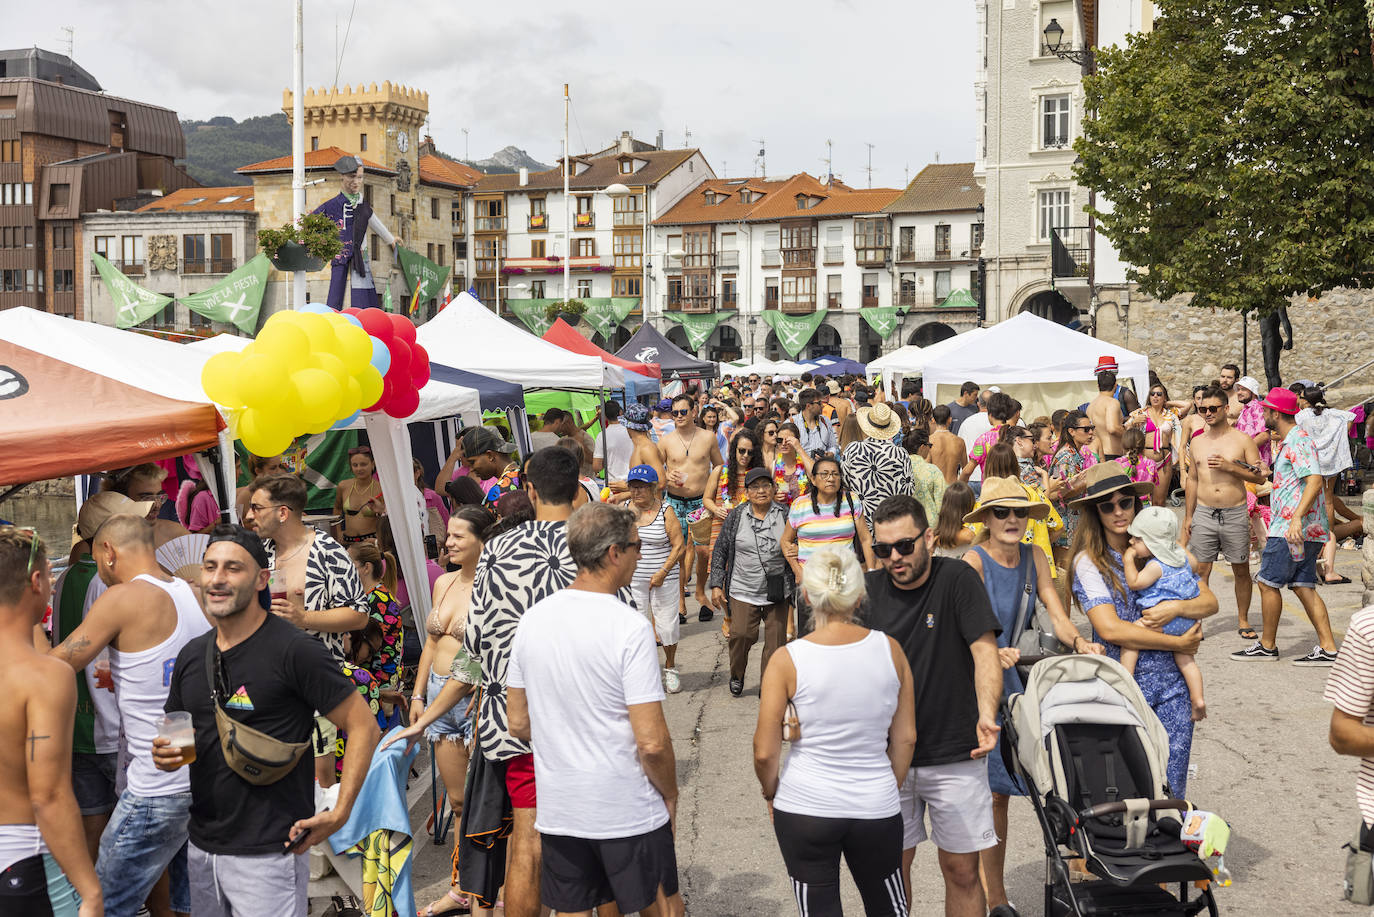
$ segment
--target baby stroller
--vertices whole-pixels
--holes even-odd
[[[1166,774],[1169,747],[1165,730],[1129,673],[1120,664],[1104,656],[1068,655],[1041,658],[1030,670],[1024,693],[1012,695],[1004,706],[1002,752],[1008,771],[1024,783],[1042,829],[1047,856],[1044,913],[1048,917],[1084,917],[1089,914],[1188,915],[1219,913],[1209,884],[1189,899],[1189,883],[1214,877],[1209,866],[1180,840],[1182,813],[1190,808],[1186,801],[1170,798]],[[1095,880],[1071,882],[1066,856],[1080,856]],[[1178,882],[1178,897],[1160,887]]]

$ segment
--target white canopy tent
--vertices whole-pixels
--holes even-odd
[[[618,390],[625,386],[623,370],[598,358],[568,351],[502,319],[464,291],[435,317],[417,329],[417,340],[428,352],[432,361],[494,378],[517,383],[527,388],[545,388],[569,390]]]
[[[993,384],[1023,403],[1023,418],[1049,414],[1055,409],[1076,406],[1092,399],[1097,394],[1094,371],[1100,356],[1113,356],[1119,365],[1118,377],[1124,382],[1130,380],[1138,394],[1149,390],[1148,358],[1123,347],[1093,338],[1027,312],[989,328],[980,337],[926,360],[921,369],[925,397],[938,404],[954,399],[962,382],[972,379],[985,389]],[[969,336],[965,334],[949,340],[958,341]]]
[[[919,376],[927,362],[951,350],[962,347],[980,338],[986,332],[986,328],[974,328],[926,346],[907,345],[867,363],[867,375],[871,380],[880,374],[900,382],[904,376]]]
[[[722,371],[737,377],[756,373],[762,376],[775,376],[798,377],[804,372],[813,371],[815,367],[804,366],[790,361],[779,361],[759,360],[739,367],[722,365]]]

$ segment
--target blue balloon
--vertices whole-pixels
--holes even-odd
[[[372,351],[371,365],[384,377],[387,373],[391,364],[391,355],[389,350],[381,340],[371,336],[373,352]]]
[[[362,329],[362,324],[356,316],[344,313],[340,313],[344,319]]]
[[[299,311],[310,313],[327,315],[335,311],[326,305],[321,303],[311,302],[304,305]]]
[[[331,430],[339,430],[346,429],[358,419],[361,412],[356,412],[346,418],[339,420],[330,427]]]

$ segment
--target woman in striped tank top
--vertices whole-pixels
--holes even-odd
[[[853,551],[856,535],[862,555],[861,559],[865,569],[876,569],[877,563],[871,545],[871,534],[863,519],[862,502],[844,486],[843,474],[838,460],[832,455],[827,455],[813,461],[810,493],[794,500],[789,511],[788,525],[783,537],[782,548],[798,582],[802,581],[804,565],[816,551],[826,548]],[[803,598],[798,597],[795,634],[800,637],[810,631],[810,613]]]
[[[663,648],[665,657],[664,686],[668,694],[680,691],[680,676],[676,666],[676,651],[680,636],[678,609],[680,592],[678,563],[686,549],[681,527],[673,510],[658,494],[658,474],[651,465],[637,465],[629,470],[627,477],[631,508],[636,512],[640,544],[640,553],[631,587],[637,606],[650,617],[657,640]]]

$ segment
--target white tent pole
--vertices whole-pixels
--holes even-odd
[[[393,521],[392,530],[399,555],[398,559],[411,601],[411,610],[418,631],[422,633],[431,608],[431,599],[424,546],[421,536],[424,509],[423,498],[413,483],[413,463],[408,432],[403,421],[378,412],[364,414],[365,425],[388,512]]]

